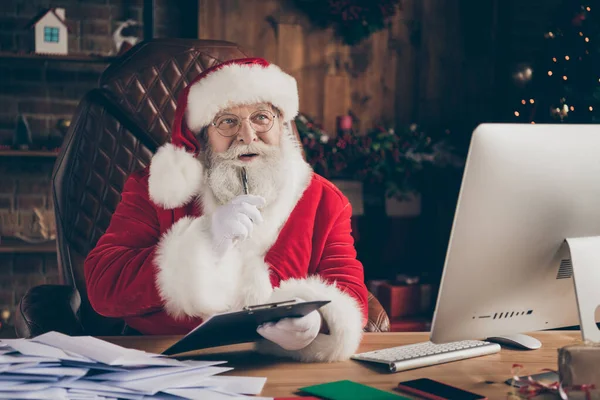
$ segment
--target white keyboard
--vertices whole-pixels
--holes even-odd
[[[499,352],[501,348],[499,344],[482,341],[470,340],[440,344],[435,344],[428,342],[414,344],[356,354],[352,358],[356,360],[366,361],[385,364],[389,366],[390,372],[397,372],[449,362],[492,354]]]

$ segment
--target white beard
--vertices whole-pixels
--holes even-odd
[[[244,194],[241,176],[241,166],[246,168],[249,194],[264,197],[268,206],[279,196],[285,185],[285,169],[282,164],[283,159],[281,146],[266,145],[263,141],[248,145],[234,145],[223,153],[214,153],[209,147],[205,153],[205,160],[207,168],[207,182],[218,204],[222,205],[227,203],[237,196]],[[239,154],[255,153],[260,155],[251,162],[243,162],[238,159]]]

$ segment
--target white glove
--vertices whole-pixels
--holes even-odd
[[[275,343],[286,350],[293,351],[302,349],[308,346],[318,336],[322,322],[322,318],[319,312],[315,310],[303,317],[297,318],[286,318],[281,320],[276,323],[267,323],[260,326],[256,331],[266,339]],[[298,301],[304,301],[300,299],[295,299]]]
[[[263,197],[251,195],[241,195],[234,198],[231,202],[219,207],[213,213],[211,217],[213,246],[220,257],[236,243],[247,239],[251,234],[255,224],[259,224],[263,222],[263,218],[258,208],[265,205],[265,200]]]

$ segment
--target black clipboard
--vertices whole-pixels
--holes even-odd
[[[177,342],[161,353],[165,355],[172,355],[205,348],[241,343],[253,342],[262,338],[256,331],[259,326],[267,322],[275,322],[283,318],[302,317],[316,310],[329,303],[331,301],[313,301],[296,303],[295,300],[245,307],[243,311],[213,315]]]

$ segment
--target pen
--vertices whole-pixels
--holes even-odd
[[[244,194],[247,195],[249,194],[248,186],[247,173],[245,168],[243,167],[242,166],[241,172],[241,176]]]

